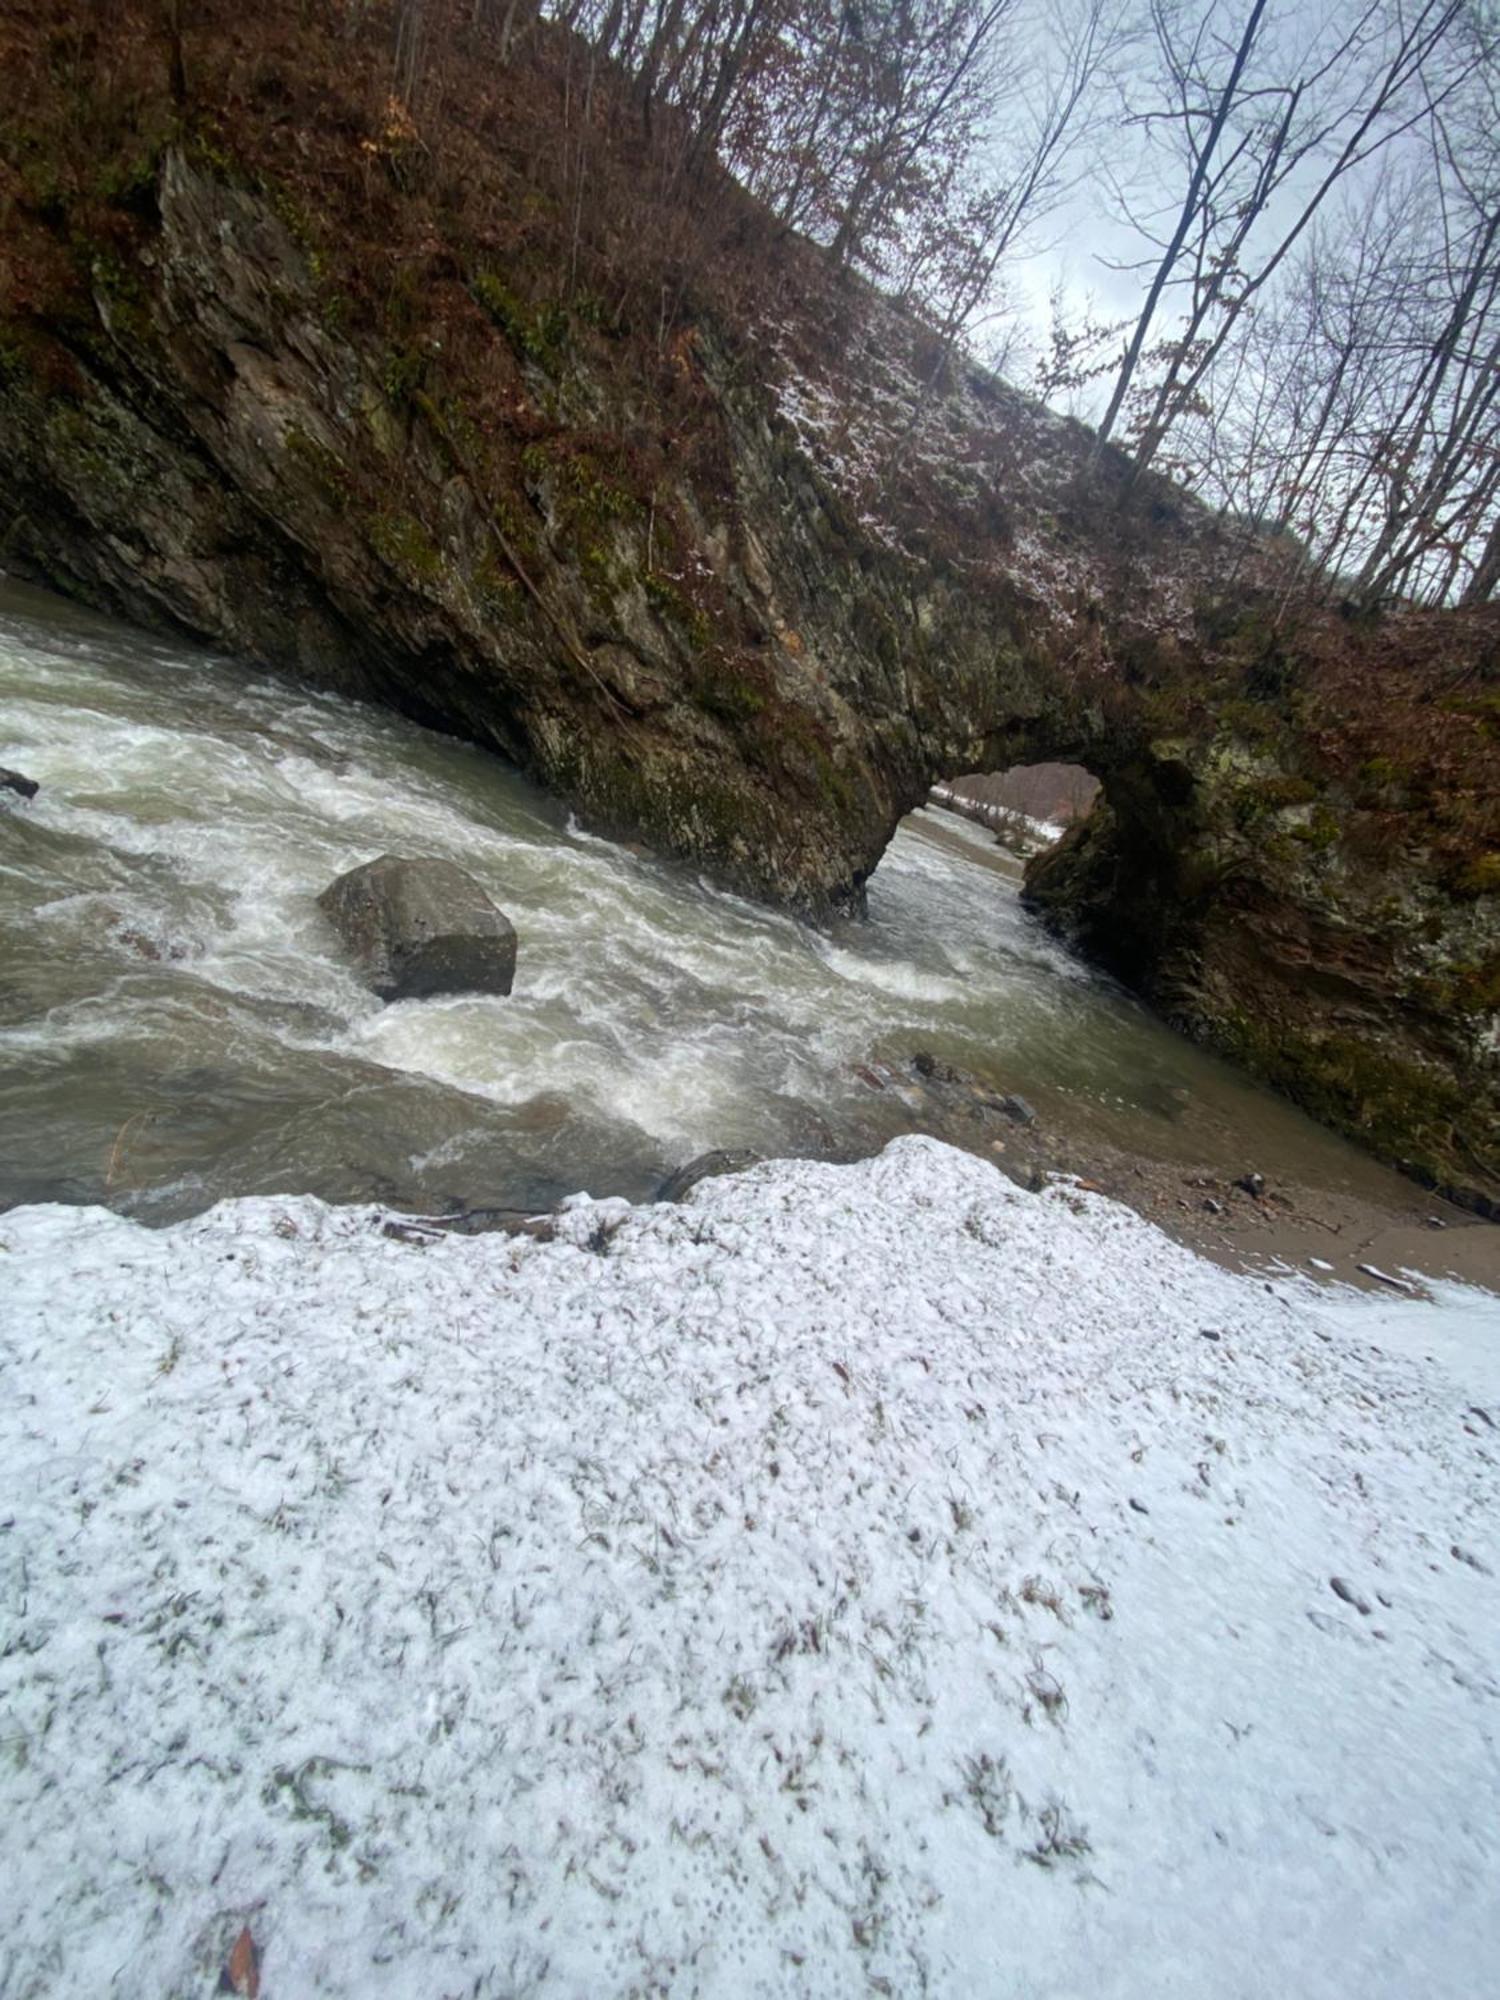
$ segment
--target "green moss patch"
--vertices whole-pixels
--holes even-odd
[[[1461,864],[1450,878],[1452,890],[1460,896],[1475,898],[1500,893],[1500,853],[1489,851],[1478,854]]]

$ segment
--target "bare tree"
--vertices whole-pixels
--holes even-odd
[[[1286,17],[1273,17],[1267,0],[1254,0],[1236,37],[1227,41],[1217,32],[1218,0],[1189,17],[1170,0],[1151,0],[1160,71],[1156,100],[1137,116],[1145,129],[1175,136],[1188,173],[1171,233],[1161,248],[1101,426],[1101,439],[1108,437],[1137,387],[1143,356],[1153,354],[1159,371],[1132,412],[1136,471],[1149,467],[1176,421],[1200,406],[1203,385],[1246,315],[1279,274],[1334,191],[1381,151],[1423,124],[1460,87],[1475,58],[1458,33],[1467,18],[1463,0],[1371,0],[1353,16],[1298,39]],[[1168,293],[1186,298],[1180,321],[1152,350],[1146,347]]]
[[[1474,95],[1433,120],[1434,245],[1423,293],[1423,336],[1399,406],[1382,440],[1382,517],[1361,569],[1361,589],[1372,599],[1408,586],[1422,567],[1450,590],[1466,564],[1465,549],[1486,533],[1500,475],[1500,161],[1493,70],[1485,64]],[[1465,593],[1472,598],[1488,595],[1481,555]]]
[[[930,287],[944,350],[949,350],[992,294],[998,275],[1032,233],[1051,216],[1074,185],[1079,123],[1104,68],[1119,44],[1121,11],[1108,0],[1085,0],[1077,9],[1060,8],[1051,49],[1038,59],[1039,87],[1021,87],[1008,119],[1008,142],[967,203],[943,218],[938,266]]]
[[[835,264],[879,268],[910,253],[911,239],[969,186],[971,166],[1015,78],[1020,0],[813,0],[785,10],[777,21],[774,49],[763,47],[754,90],[740,107],[730,136],[729,157],[785,222],[825,243]]]

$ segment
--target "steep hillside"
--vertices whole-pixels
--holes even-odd
[[[785,237],[715,168],[684,188],[668,130],[651,133],[562,33],[541,32],[508,64],[465,8],[419,98],[393,98],[386,12],[202,0],[175,65],[155,9],[60,21],[53,6],[0,6],[0,426],[11,476],[3,558],[97,604],[202,636],[464,733],[521,762],[602,827],[636,834],[742,888],[814,911],[853,904],[898,820],[939,776],[1051,758],[1082,762],[1103,781],[1105,806],[1031,885],[1040,904],[1174,1017],[1283,1085],[1328,1120],[1482,1202],[1500,1193],[1500,700],[1494,615],[1391,617],[1373,626],[1295,604],[1277,553],[1244,541],[1160,481],[1125,499],[1122,461],[943,348],[927,328]]]

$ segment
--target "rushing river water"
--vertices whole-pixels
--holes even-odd
[[[924,814],[900,829],[870,886],[869,920],[819,931],[711,888],[684,871],[580,831],[550,798],[490,756],[394,717],[151,638],[22,587],[0,584],[0,760],[41,781],[37,799],[0,808],[0,1200],[105,1201],[156,1221],[232,1194],[303,1191],[417,1207],[540,1207],[577,1188],[645,1196],[671,1168],[706,1148],[745,1147],[763,1154],[868,1149],[914,1122],[901,1098],[861,1081],[858,1066],[924,1049],[1032,1100],[1045,1120],[1163,1160],[1228,1157],[1346,1185],[1378,1171],[1283,1104],[1187,1044],[1049,940],[1026,914],[986,838],[952,820],[926,831]],[[339,872],[385,852],[450,856],[475,875],[516,924],[521,951],[514,995],[379,1005],[348,969],[314,899]]]

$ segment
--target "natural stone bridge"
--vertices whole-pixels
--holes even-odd
[[[461,286],[435,299],[445,367],[332,324],[324,287],[271,203],[167,153],[129,283],[78,253],[75,292],[54,309],[33,302],[0,327],[0,418],[15,513],[6,558],[87,601],[199,636],[466,735],[516,760],[592,818],[809,914],[855,905],[899,819],[951,773],[1049,761],[1083,764],[1104,787],[1093,816],[1030,874],[1034,904],[1183,1026],[1287,1089],[1317,1115],[1481,1204],[1500,1195],[1500,857],[1462,878],[1431,800],[1407,804],[1404,836],[1383,852],[1363,837],[1392,813],[1363,795],[1318,690],[1344,654],[1337,616],[1317,614],[1287,641],[1275,566],[1165,487],[1120,510],[1118,464],[999,384],[963,369],[910,436],[890,429],[890,375],[861,377],[848,352],[900,354],[913,329],[875,298],[863,301],[864,335],[825,366],[697,324],[681,331],[669,378],[581,329],[559,355],[516,340]],[[1473,617],[1447,627],[1444,671],[1479,685],[1495,650],[1489,622]],[[801,364],[798,407],[841,408],[842,451],[788,413],[787,375]],[[1500,799],[1500,751],[1475,739],[1476,787]],[[1380,636],[1396,686],[1401,641]]]

